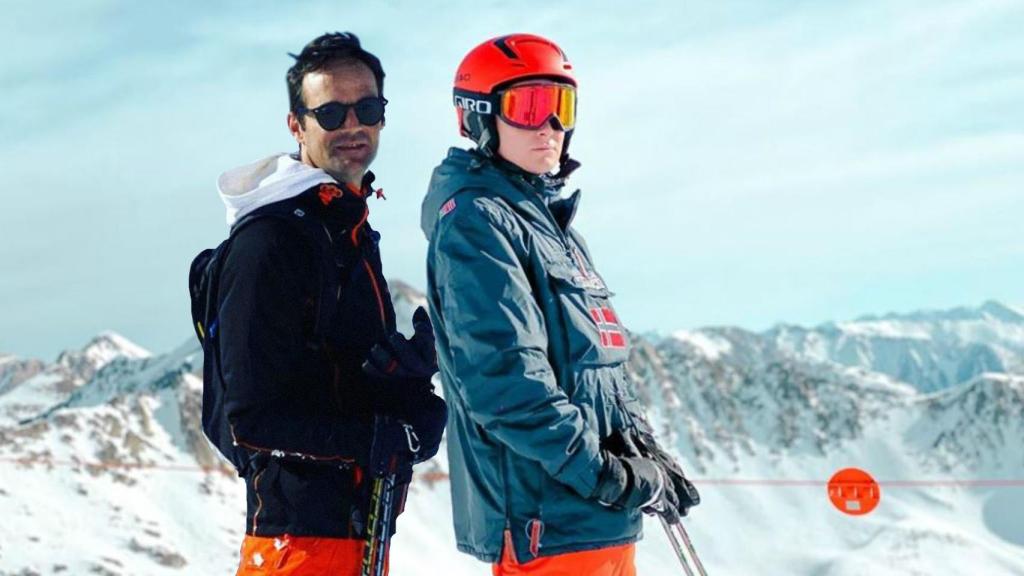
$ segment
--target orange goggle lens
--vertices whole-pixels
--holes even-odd
[[[540,128],[552,117],[557,118],[564,130],[572,130],[575,124],[576,108],[576,92],[573,86],[563,84],[544,83],[514,86],[501,92],[500,115],[508,123],[519,128],[534,129]]]

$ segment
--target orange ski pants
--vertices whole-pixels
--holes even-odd
[[[363,540],[332,538],[281,536],[277,537],[255,537],[248,534],[242,542],[240,563],[236,576],[318,576],[328,574],[332,576],[359,576],[361,572],[364,546]],[[388,574],[388,562],[385,558],[384,574]]]
[[[517,563],[511,553],[511,547],[506,546],[501,562],[492,566],[493,576],[637,576],[634,564],[635,544],[628,544],[618,546],[538,558],[522,564]]]

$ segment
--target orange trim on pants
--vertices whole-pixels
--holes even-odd
[[[636,576],[634,561],[635,545],[631,544],[538,558],[520,565],[512,555],[511,546],[505,546],[501,563],[492,565],[492,576]]]
[[[364,544],[362,540],[336,538],[296,537],[285,535],[278,537],[255,537],[247,534],[241,545],[239,566],[236,576],[317,576],[328,573],[332,576],[357,576],[361,574]],[[385,558],[384,574],[388,574],[388,562]]]

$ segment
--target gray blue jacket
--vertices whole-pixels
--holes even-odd
[[[610,303],[611,294],[594,268],[585,243],[571,225],[580,193],[559,199],[543,179],[474,152],[453,148],[434,172],[422,210],[421,226],[428,239],[428,300],[435,325],[440,372],[449,409],[448,446],[455,531],[459,549],[491,563],[499,560],[504,546],[512,545],[517,561],[632,542],[639,538],[642,522],[639,510],[613,510],[592,499],[603,463],[600,447],[612,431],[634,425],[646,427],[625,366],[629,351],[629,337]]]

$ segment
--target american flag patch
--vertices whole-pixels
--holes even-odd
[[[456,203],[454,198],[447,200],[447,202],[443,204],[439,212],[441,218],[445,216],[456,208]]]

